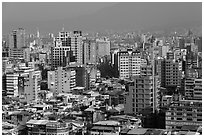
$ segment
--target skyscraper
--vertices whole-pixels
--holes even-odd
[[[17,29],[19,30],[13,30],[12,32],[9,36],[9,47],[10,49],[17,48],[19,49],[26,46],[25,43],[25,30],[22,28]]]
[[[19,30],[13,30],[11,34],[9,36],[9,56],[13,58],[23,58],[23,48],[27,47],[26,46],[25,41],[25,30],[22,28],[17,29]]]

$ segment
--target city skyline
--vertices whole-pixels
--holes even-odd
[[[2,45],[2,135],[202,135],[202,23],[202,3],[162,3],[151,2],[145,3],[127,3],[122,3],[3,3],[3,29],[8,32],[3,32]]]

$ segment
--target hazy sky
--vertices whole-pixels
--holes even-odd
[[[3,33],[7,33],[13,29],[20,27],[24,27],[26,30],[31,31],[36,30],[37,26],[41,31],[50,32],[55,31],[60,31],[60,30],[64,24],[65,29],[71,29],[96,30],[113,29],[113,30],[136,29],[140,28],[157,27],[176,26],[186,26],[193,25],[202,24],[202,3],[192,3],[188,2],[184,3],[168,3],[148,2],[121,3],[92,3],[88,2],[84,3],[80,2],[74,3],[66,2],[68,3],[39,3],[41,2],[33,3],[30,2],[26,3],[2,3],[2,19]]]
[[[74,3],[56,2],[51,3],[47,2],[35,2],[21,3],[23,2],[15,3],[10,3],[6,2],[8,3],[3,3],[2,9],[3,13],[3,22],[16,21],[35,21],[54,20],[67,18],[80,16],[93,13],[105,7],[108,7],[113,5],[117,3],[89,3],[91,2],[83,3],[82,2]]]

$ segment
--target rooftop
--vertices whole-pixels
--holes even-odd
[[[34,120],[33,119],[29,120],[26,124],[30,124],[41,125],[45,125],[50,121],[48,120]]]
[[[136,129],[132,129],[126,134],[131,135],[144,135],[148,129],[142,128],[138,128]]]
[[[106,121],[100,121],[93,124],[96,125],[103,125],[116,126],[120,125],[120,123],[116,121],[113,121],[110,120]]]

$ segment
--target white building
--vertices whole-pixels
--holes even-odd
[[[140,70],[141,64],[145,64],[145,60],[141,59],[141,54],[137,52],[131,51],[121,51],[123,52],[119,52],[119,70],[120,78],[130,78],[131,76],[135,76],[140,75]]]
[[[19,72],[20,76],[19,74],[18,81],[18,94],[20,98],[21,101],[29,103],[33,101],[37,101],[38,99],[38,94],[40,91],[41,72],[42,71],[37,71],[33,69],[27,69],[22,72]]]
[[[17,97],[18,95],[18,80],[19,74],[17,73],[10,72],[6,74],[6,82],[7,96],[10,97]]]
[[[75,70],[71,68],[67,69],[65,68],[64,70],[62,67],[58,67],[58,69],[54,71],[48,71],[48,89],[49,89],[55,93],[55,95],[59,93],[70,93],[72,89],[76,86],[76,80],[75,82],[76,76],[76,72]]]

